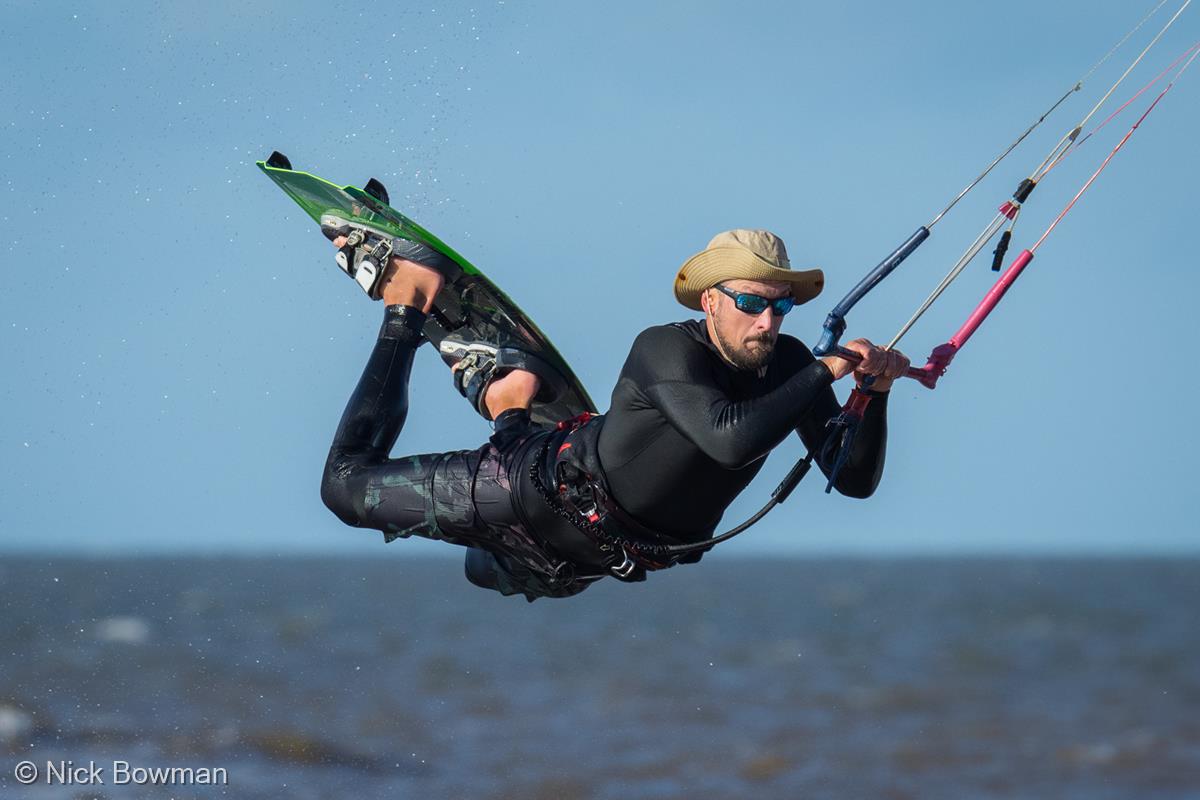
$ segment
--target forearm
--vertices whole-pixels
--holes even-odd
[[[887,433],[887,392],[873,395],[856,432],[848,457],[839,473],[835,488],[843,495],[856,498],[865,498],[873,494],[881,479],[885,461]]]
[[[739,468],[765,455],[785,438],[818,401],[831,394],[832,373],[822,362],[814,361],[795,373],[773,391],[752,399],[733,401],[716,391],[698,393],[695,384],[663,382],[650,388],[650,399],[678,429],[709,457],[726,467]]]

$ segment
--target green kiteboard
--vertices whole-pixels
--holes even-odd
[[[437,346],[451,332],[489,343],[511,342],[553,366],[564,379],[565,388],[554,399],[534,401],[530,416],[539,424],[553,424],[596,409],[583,385],[550,341],[524,312],[483,273],[438,238],[388,204],[386,190],[375,178],[368,182],[366,189],[350,186],[339,186],[309,173],[293,170],[287,158],[276,152],[268,160],[255,163],[320,226],[322,216],[330,214],[403,239],[419,242],[445,255],[458,267],[454,270],[444,270],[446,282],[436,299],[423,333]]]

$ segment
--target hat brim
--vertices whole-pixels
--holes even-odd
[[[742,279],[746,280],[786,282],[791,285],[791,292],[797,304],[802,304],[818,296],[823,289],[824,278],[822,269],[794,270],[777,268],[747,249],[734,246],[723,247],[719,246],[705,250],[689,258],[679,270],[675,279],[674,290],[677,300],[685,307],[696,310],[702,310],[700,299],[704,291],[722,281]]]

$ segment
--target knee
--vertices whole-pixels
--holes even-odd
[[[353,499],[354,495],[351,486],[354,471],[352,466],[341,461],[331,454],[326,464],[321,483],[320,495],[325,506],[345,524],[356,527],[361,526],[361,519]]]

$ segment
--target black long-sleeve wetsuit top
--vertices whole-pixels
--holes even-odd
[[[762,468],[766,455],[795,429],[806,446],[820,452],[828,421],[841,411],[832,389],[833,374],[796,338],[780,334],[772,359],[763,370],[739,370],[726,363],[709,339],[704,322],[694,320],[646,329],[637,337],[618,380],[598,443],[598,453],[611,493],[622,508],[646,526],[689,542],[710,538],[726,508]],[[874,491],[882,474],[886,441],[886,393],[874,393],[835,488],[846,496],[867,497]]]

